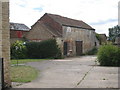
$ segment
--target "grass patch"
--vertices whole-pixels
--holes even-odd
[[[38,75],[38,70],[35,69],[35,68],[28,66],[15,66],[11,67],[11,76],[12,82],[22,82],[27,83],[25,82],[30,82],[35,79]]]
[[[18,64],[20,64],[30,62],[36,62],[44,60],[49,60],[47,59],[18,59]],[[17,60],[13,59],[15,60],[11,60],[11,64],[17,64]]]

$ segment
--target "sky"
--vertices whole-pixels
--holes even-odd
[[[97,33],[101,34],[105,34],[108,35],[108,28],[114,27],[114,26],[118,25],[118,4],[119,0],[10,0],[10,22],[18,23],[22,23],[28,25],[26,26],[30,27],[39,19],[46,13],[56,14],[59,15],[70,18],[78,20],[82,20],[83,21],[95,29]]]

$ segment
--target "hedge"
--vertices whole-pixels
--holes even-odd
[[[56,41],[57,40],[52,39],[48,39],[50,40],[47,40],[39,42],[30,42],[26,43],[27,50],[28,50],[27,54],[28,58],[61,58],[61,53],[60,49],[59,49],[57,44]]]
[[[98,61],[100,64],[100,65],[105,66],[120,66],[120,48],[116,46],[109,44],[108,45],[104,45],[99,48],[98,53],[98,57],[97,55]]]

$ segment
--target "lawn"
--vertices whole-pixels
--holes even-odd
[[[11,67],[11,78],[12,82],[22,82],[27,83],[25,82],[30,82],[36,78],[37,78],[39,71],[32,67],[23,65],[19,65],[20,64],[26,63],[29,62],[36,62],[44,60],[49,60],[47,59],[19,59],[17,60],[12,60],[11,61],[11,66],[12,65]],[[18,67],[16,64],[17,64],[17,61],[18,61]],[[13,64],[14,64],[16,65],[14,65]]]
[[[18,61],[18,65],[19,64],[30,62],[36,62],[44,60],[49,60],[47,59],[18,59],[18,60],[13,59],[12,61],[11,59],[11,64],[17,64],[17,60]]]
[[[37,78],[38,74],[38,70],[35,69],[35,68],[28,66],[12,66],[11,69],[11,78],[12,82],[22,82],[27,83],[25,82],[30,82],[35,79]]]

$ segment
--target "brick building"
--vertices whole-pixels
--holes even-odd
[[[101,39],[100,44],[104,44],[107,43],[107,38],[106,34],[99,34],[99,35]]]
[[[81,54],[86,52],[99,45],[99,43],[95,36],[95,29],[90,26],[84,22],[79,20],[76,20],[61,16],[57,15],[51,14],[46,13],[31,27],[31,29],[26,38],[30,41],[36,41],[38,42],[42,40],[46,40],[51,38],[55,38],[56,39],[58,44],[62,51],[62,54],[66,56],[72,55],[71,56],[81,55]]]
[[[11,44],[18,40],[22,40],[26,38],[26,36],[30,29],[29,30],[29,26],[28,28],[25,24],[15,23],[10,23],[10,42]]]

